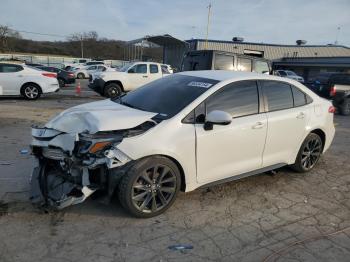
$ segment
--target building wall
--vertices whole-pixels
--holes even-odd
[[[207,46],[205,40],[192,40],[197,42],[197,50],[206,50],[204,49],[213,50],[226,51],[234,53],[243,54],[245,50],[259,51],[263,51],[263,57],[267,59],[273,60],[288,57],[329,57],[350,56],[350,48],[345,47],[341,46],[308,46],[309,45],[302,46],[274,45],[264,44],[244,43],[239,43],[220,41],[208,41]]]

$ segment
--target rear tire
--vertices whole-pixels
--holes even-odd
[[[166,157],[154,156],[139,161],[127,171],[127,172],[122,178],[119,184],[118,196],[121,204],[126,210],[134,216],[142,218],[148,218],[156,216],[164,212],[172,205],[175,200],[181,185],[181,177],[180,172],[176,164]]]
[[[343,103],[342,104],[339,108],[340,114],[348,116],[349,114],[350,116],[350,100],[349,98],[345,98]]]
[[[108,83],[104,89],[104,96],[108,98],[114,98],[120,96],[122,93],[122,88],[116,83]]]
[[[38,99],[41,95],[41,88],[37,85],[33,83],[29,83],[29,84],[24,85],[21,90],[21,93],[24,98],[30,100],[34,100]]]
[[[78,79],[84,79],[85,77],[86,76],[82,73],[78,73],[77,76]]]
[[[58,79],[59,87],[64,87],[66,83],[65,82],[62,78],[60,78]]]
[[[307,172],[313,169],[319,160],[321,156],[323,149],[323,144],[322,140],[319,135],[318,135],[314,133],[310,133],[305,139],[300,148],[295,162],[291,167],[297,172],[302,173]]]

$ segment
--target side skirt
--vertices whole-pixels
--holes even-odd
[[[266,172],[276,169],[280,168],[287,165],[286,163],[280,163],[278,164],[277,164],[262,168],[252,171],[238,175],[237,175],[223,179],[216,181],[207,183],[207,184],[202,185],[199,187],[197,188],[205,188],[220,184],[237,180],[247,177],[252,176]]]

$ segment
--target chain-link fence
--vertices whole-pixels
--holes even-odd
[[[26,54],[22,54],[10,53],[4,54],[0,53],[0,61],[7,61],[14,60],[21,61],[29,63],[42,64],[42,65],[58,67],[59,68],[63,68],[66,64],[70,64],[76,62],[78,62],[81,58],[70,57],[58,56],[42,55]],[[105,64],[110,66],[119,67],[123,66],[128,63],[129,63],[129,61],[117,60],[104,60]],[[89,61],[92,59],[87,59],[85,60]]]

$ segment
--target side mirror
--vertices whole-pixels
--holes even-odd
[[[232,116],[228,113],[224,111],[217,110],[213,110],[215,111],[212,111],[207,115],[206,120],[204,124],[204,129],[207,130],[211,130],[213,129],[213,125],[229,125],[232,121]]]

